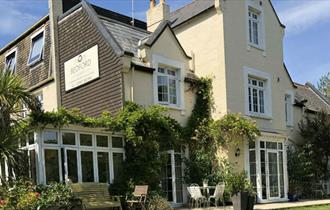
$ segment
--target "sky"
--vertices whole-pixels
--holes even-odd
[[[330,55],[329,51],[330,47],[330,0],[272,0],[274,6],[282,23],[286,25],[284,41],[284,60],[291,76],[294,81],[302,84],[310,82],[316,85],[319,78],[323,75],[330,71]],[[46,15],[48,10],[48,0],[0,0],[0,49],[18,36],[42,17]],[[131,16],[132,12],[132,0],[88,0],[89,2],[126,15]],[[149,4],[149,0],[134,0],[134,14],[135,18],[145,20],[145,12],[148,8]],[[172,11],[192,1],[193,0],[166,0]]]

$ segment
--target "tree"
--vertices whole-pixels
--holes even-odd
[[[23,120],[22,115],[22,105],[25,104],[27,108],[32,111],[36,111],[40,110],[40,104],[37,99],[26,90],[21,79],[17,76],[13,75],[10,71],[5,71],[0,71],[0,159],[6,159],[9,161],[13,161],[14,157],[17,147],[18,133],[14,131],[20,124]]]
[[[328,165],[330,158],[330,115],[323,111],[312,116],[307,116],[299,123],[300,133],[305,140],[304,145],[303,151],[306,155],[304,156],[308,157],[309,165],[312,167],[310,171],[313,171],[313,174],[311,174],[315,179],[313,180],[326,180],[329,176],[329,169]]]
[[[330,72],[328,72],[328,73],[322,76],[317,84],[318,88],[322,94],[323,93],[326,97],[330,98]]]

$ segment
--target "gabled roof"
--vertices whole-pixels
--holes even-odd
[[[179,46],[182,51],[187,58],[191,59],[191,57],[187,55],[187,54],[179,41],[176,36],[170,25],[171,24],[170,21],[165,21],[163,20],[158,26],[154,32],[149,35],[149,36],[142,40],[141,39],[141,44],[143,44],[150,47],[154,44],[165,30],[167,27],[171,32],[172,34]]]
[[[184,6],[172,12],[171,12],[170,16],[171,26],[173,28],[178,26],[184,23],[194,17],[208,10],[209,9],[214,7],[214,0],[193,0],[191,3]]]
[[[318,112],[322,110],[327,111],[325,112],[330,113],[330,101],[321,93],[310,83],[307,83],[304,85],[297,83],[295,83],[296,87],[297,87],[296,91],[296,95],[295,97],[297,102],[300,103],[304,104],[305,107],[310,111],[314,112]]]
[[[215,4],[214,0],[193,0],[191,3],[184,6],[172,12],[171,12],[170,16],[171,24],[172,22],[171,27],[174,28],[201,14],[207,11],[215,6]],[[271,1],[272,0],[268,0],[271,6],[272,10],[273,10],[278,21],[281,27],[285,28],[285,25],[281,23],[281,22],[275,10]]]

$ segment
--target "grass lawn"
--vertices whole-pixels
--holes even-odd
[[[317,205],[319,206],[315,206],[299,207],[292,208],[282,209],[285,210],[299,210],[297,209],[302,210],[330,210],[330,205]]]

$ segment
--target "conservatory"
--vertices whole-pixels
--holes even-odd
[[[95,182],[112,183],[115,178],[120,177],[122,169],[122,164],[125,156],[123,135],[97,129],[74,127],[69,128],[53,129],[44,129],[40,131],[31,132],[27,134],[27,138],[20,142],[20,149],[23,149],[25,163],[19,164],[27,169],[17,169],[30,178],[36,183],[41,184],[47,184],[51,182],[64,182],[68,183],[85,182]],[[2,161],[0,173],[3,178],[10,176],[18,176],[6,161]]]

